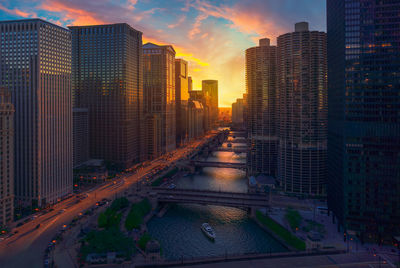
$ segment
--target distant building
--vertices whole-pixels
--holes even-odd
[[[188,91],[192,91],[193,89],[193,83],[192,78],[190,75],[188,78]]]
[[[89,125],[88,108],[73,108],[73,168],[81,165],[90,159],[89,152]]]
[[[13,221],[14,217],[14,116],[15,110],[13,105],[11,102],[11,93],[5,88],[0,88],[0,164],[0,226],[4,226]]]
[[[326,163],[327,141],[327,77],[326,32],[308,31],[308,23],[302,22],[295,25],[295,32],[285,34],[278,37],[277,42],[278,66],[277,70],[278,76],[278,96],[279,106],[278,135],[279,139],[278,160],[278,179],[286,192],[310,195],[326,195]]]
[[[140,161],[140,145],[142,138],[142,133],[140,121],[142,114],[143,82],[142,55],[142,33],[124,23],[107,25],[85,26],[73,26],[69,27],[72,33],[72,70],[74,107],[81,108],[88,108],[89,122],[89,132],[90,158],[102,159],[113,164],[116,169],[122,169],[130,167]]]
[[[202,104],[203,108],[203,126],[204,132],[210,130],[210,118],[209,120],[210,114],[210,107],[208,106],[206,101],[204,97],[204,92],[199,90],[191,90],[190,92],[189,90],[189,95],[190,99],[188,100],[196,101],[200,102]]]
[[[181,103],[181,114],[182,132],[182,141],[183,143],[187,143],[189,141],[188,138],[188,104],[189,100],[182,100]]]
[[[246,50],[246,92],[243,103],[246,108],[245,113],[246,118],[245,123],[247,127],[249,147],[247,158],[248,171],[250,175],[255,175],[259,173],[263,173],[272,176],[277,176],[277,170],[278,145],[277,128],[278,119],[277,110],[277,79],[276,75],[277,61],[276,46],[271,46],[268,38],[259,40],[259,46],[253,47]]]
[[[328,207],[338,219],[345,232],[356,234],[361,241],[386,242],[392,243],[392,238],[400,233],[400,37],[399,33],[400,25],[399,15],[400,1],[346,0],[327,0],[328,69],[328,101],[329,105],[328,120]]]
[[[176,142],[177,146],[182,145],[185,135],[185,131],[182,120],[183,114],[182,115],[181,101],[186,100],[186,102],[189,98],[188,85],[189,87],[188,70],[188,64],[186,60],[180,59],[175,59],[175,101],[176,117],[175,121],[176,129]]]
[[[243,99],[237,99],[235,103],[232,103],[232,123],[238,125],[239,125],[243,124]]]
[[[187,116],[188,123],[187,121],[188,129],[188,139],[191,140],[195,139],[203,135],[204,133],[204,126],[203,122],[204,118],[204,109],[202,103],[199,101],[193,100],[189,100],[188,105],[188,118]]]
[[[149,114],[156,115],[160,118],[161,124],[161,128],[160,132],[161,138],[161,147],[162,153],[170,152],[176,148],[176,126],[175,122],[176,118],[175,99],[175,51],[172,46],[168,45],[164,46],[160,46],[152,43],[143,44],[143,61],[144,73],[144,104],[145,112]]]
[[[0,84],[8,88],[11,93],[12,102],[15,108],[14,125],[14,139],[15,151],[14,155],[15,197],[17,206],[30,206],[34,208],[56,202],[71,193],[73,188],[72,161],[72,105],[71,82],[71,35],[69,30],[40,19],[23,19],[25,20],[5,21],[0,22],[1,47],[0,60]]]
[[[203,80],[202,83],[202,88],[203,96],[205,104],[209,107],[209,125],[210,129],[215,127],[218,120],[218,81],[216,80]]]

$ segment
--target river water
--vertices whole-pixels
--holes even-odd
[[[185,204],[176,204],[171,207],[162,218],[154,217],[147,224],[150,235],[161,243],[164,258],[171,260],[183,259],[250,253],[282,252],[286,249],[259,227],[254,221],[250,219],[246,211],[240,209],[220,206]],[[216,190],[235,192],[247,192],[247,185],[245,172],[237,169],[205,167],[197,174],[180,178],[175,182],[178,188]],[[238,154],[231,152],[213,152],[206,161],[231,162],[246,162],[246,154]],[[200,227],[203,222],[208,222],[214,229],[217,237],[213,243],[201,231]],[[245,145],[238,143],[233,143],[232,147]],[[223,144],[225,148],[227,143]]]

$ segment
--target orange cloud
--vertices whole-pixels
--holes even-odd
[[[61,2],[57,1],[48,1],[42,4],[41,8],[47,11],[54,12],[63,13],[65,17],[64,21],[65,20],[71,20],[73,25],[81,25],[79,26],[90,25],[103,24],[108,23],[98,17],[101,17],[97,14],[81,9],[72,6],[68,6]]]

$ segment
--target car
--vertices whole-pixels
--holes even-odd
[[[40,224],[36,225],[35,229],[36,229],[40,228],[41,224],[39,223]]]
[[[61,209],[59,212],[59,214],[63,213],[67,210],[64,209]]]
[[[19,227],[23,225],[25,223],[21,222],[17,224],[16,227]]]
[[[176,185],[174,184],[170,184],[168,187],[168,189],[175,189],[176,187]]]

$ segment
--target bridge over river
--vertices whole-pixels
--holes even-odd
[[[242,208],[250,208],[265,207],[269,205],[269,199],[268,195],[264,194],[256,193],[244,193],[213,191],[205,190],[183,189],[171,189],[159,187],[151,189],[155,195],[156,194],[158,202],[169,203],[190,203],[201,204],[216,205],[233,207]]]
[[[192,160],[191,162],[190,160],[190,165],[198,167],[212,167],[225,168],[229,168],[246,169],[246,163],[242,163],[238,162],[237,163],[233,162],[224,162],[206,161],[196,160]]]

